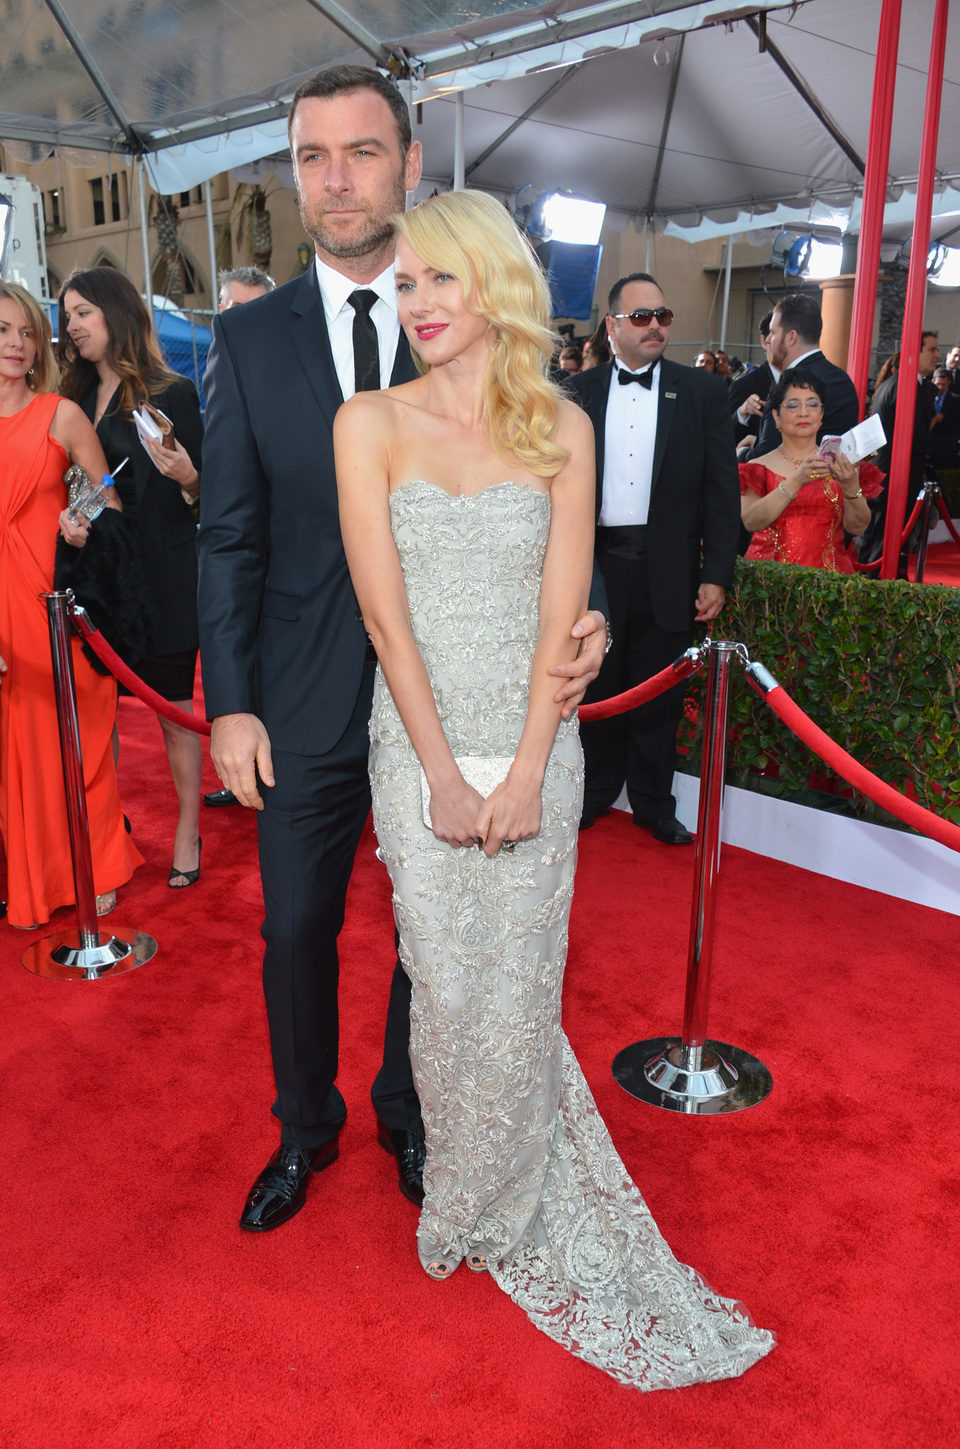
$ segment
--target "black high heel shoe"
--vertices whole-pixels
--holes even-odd
[[[176,889],[184,889],[195,884],[198,880],[200,875],[200,853],[202,849],[202,839],[198,837],[198,867],[194,870],[180,870],[173,863],[167,882],[169,888]]]

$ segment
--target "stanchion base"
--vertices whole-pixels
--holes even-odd
[[[51,978],[67,980],[93,980],[116,975],[135,969],[151,959],[158,950],[156,939],[143,932],[130,932],[119,926],[115,935],[101,931],[101,945],[94,947],[83,947],[78,929],[56,933],[33,942],[21,957],[23,966],[34,974]]]
[[[695,1115],[713,1115],[743,1110],[763,1101],[772,1089],[772,1077],[768,1069],[755,1057],[739,1048],[714,1041],[704,1042],[698,1070],[692,1070],[684,1064],[687,1051],[681,1038],[671,1037],[641,1041],[625,1048],[614,1058],[612,1071],[617,1083],[638,1100],[669,1110]]]

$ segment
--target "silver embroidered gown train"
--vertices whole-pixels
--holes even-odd
[[[741,1305],[715,1295],[692,1269],[676,1262],[616,1152],[561,1027],[561,994],[582,795],[582,757],[575,719],[561,723],[546,773],[540,836],[496,857],[444,845],[422,822],[419,763],[379,669],[371,725],[373,810],[380,851],[391,875],[402,962],[412,981],[411,1056],[426,1129],[425,1199],[417,1237],[422,1262],[485,1251],[495,1280],[548,1336],[629,1385],[652,1390],[738,1375],[772,1348],[773,1334],[753,1327]],[[390,496],[391,526],[401,559],[415,638],[430,678],[446,735],[455,755],[508,756],[514,754],[524,723],[531,662],[537,639],[540,576],[550,523],[550,495],[506,481],[466,498],[417,480]]]

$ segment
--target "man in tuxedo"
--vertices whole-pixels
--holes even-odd
[[[772,366],[781,373],[789,368],[802,365],[817,374],[824,381],[826,396],[822,427],[824,434],[841,435],[859,422],[859,402],[854,384],[847,373],[826,358],[818,346],[823,324],[817,300],[806,293],[792,293],[781,299],[773,310],[770,325],[768,357]],[[742,460],[758,458],[780,446],[780,435],[769,407],[764,405],[756,445],[739,455]]]
[[[352,588],[340,537],[331,427],[338,407],[352,392],[410,380],[416,372],[397,317],[392,220],[420,179],[421,147],[412,141],[408,110],[395,85],[372,68],[336,65],[301,84],[291,103],[288,130],[302,223],[315,244],[316,260],[300,278],[217,317],[206,379],[205,467],[199,540],[201,648],[207,712],[213,723],[211,754],[222,782],[245,805],[257,808],[260,864],[265,903],[263,980],[277,1093],[273,1110],[281,1125],[281,1142],[247,1196],[240,1227],[260,1232],[275,1228],[300,1210],[311,1176],[334,1162],[347,1109],[338,1088],[338,938],[354,853],[369,809],[368,728],[375,663]],[[414,1202],[422,1201],[423,1129],[409,1065],[409,982],[397,962],[390,991],[383,1061],[372,1090],[380,1142],[396,1159],[402,1192]],[[567,676],[557,691],[568,713],[597,671],[605,640],[602,616],[590,614],[573,629],[584,641],[580,661],[550,672]]]
[[[609,295],[606,323],[614,359],[575,378],[571,385],[594,424],[597,466],[597,560],[607,588],[612,645],[590,698],[607,698],[622,692],[667,666],[691,644],[693,620],[710,621],[719,615],[732,579],[739,536],[740,496],[726,383],[706,370],[685,367],[664,358],[673,316],[656,281],[644,272],[618,280]],[[676,818],[672,792],[676,732],[685,692],[677,686],[639,709],[582,727],[586,774],[583,828],[611,807],[625,782],[634,820],[665,843],[686,844],[693,839]]]

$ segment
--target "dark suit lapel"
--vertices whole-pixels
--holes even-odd
[[[651,498],[658,481],[668,440],[675,416],[678,387],[681,375],[679,366],[662,358],[660,364],[656,437],[651,478]]]
[[[315,268],[311,265],[305,273],[292,299],[290,317],[292,342],[304,375],[331,429],[337,411],[343,400],[331,349]]]
[[[390,381],[391,387],[412,380],[418,375],[410,350],[406,335],[401,328]]]
[[[602,505],[602,496],[605,449],[605,420],[612,363],[603,363],[581,374],[577,381],[576,389],[582,401],[583,409],[590,418],[594,428],[596,469],[596,512],[598,518]]]

